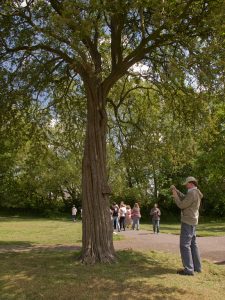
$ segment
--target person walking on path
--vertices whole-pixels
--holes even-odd
[[[141,219],[140,209],[138,203],[135,203],[133,208],[132,211],[131,216],[133,221],[132,226],[133,231],[135,228],[135,226],[137,230],[139,230],[140,224],[140,217]]]
[[[119,219],[119,207],[114,201],[112,209],[112,211],[113,222],[114,232],[116,229],[119,233],[120,230]]]
[[[132,221],[131,216],[131,209],[130,205],[127,205],[126,208],[126,217],[125,221],[126,227],[127,228],[129,229],[131,225]]]
[[[160,221],[161,212],[160,209],[159,209],[157,204],[155,203],[153,208],[151,209],[150,214],[152,217],[153,230],[154,234],[157,233],[158,235],[160,226]]]
[[[199,252],[196,240],[196,227],[198,223],[199,211],[201,200],[203,196],[197,186],[197,180],[191,176],[186,178],[184,184],[188,190],[186,195],[182,194],[173,184],[171,187],[172,193],[176,204],[181,210],[181,221],[180,244],[180,251],[183,265],[183,269],[177,271],[178,274],[183,275],[194,275],[194,272],[201,272],[201,261]]]
[[[76,221],[77,207],[76,209],[75,205],[73,205],[72,210],[72,219],[74,223]]]
[[[121,231],[123,227],[124,231],[125,231],[125,226],[126,210],[126,205],[124,204],[122,204],[120,205],[119,214],[120,229]]]

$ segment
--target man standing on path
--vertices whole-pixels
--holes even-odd
[[[150,212],[150,216],[152,216],[153,231],[155,235],[156,231],[158,235],[159,232],[159,228],[160,218],[161,213],[159,209],[157,204],[155,203],[153,208],[152,208]]]
[[[187,177],[187,178],[184,184],[188,191],[186,195],[182,194],[174,185],[171,186],[172,194],[177,206],[181,209],[181,221],[180,244],[180,251],[183,265],[185,269],[178,270],[177,273],[181,275],[194,275],[194,272],[201,272],[201,262],[199,253],[196,241],[196,225],[198,224],[199,210],[200,205],[203,195],[197,187],[197,180],[193,177]]]

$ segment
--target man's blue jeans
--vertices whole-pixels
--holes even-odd
[[[201,261],[199,252],[196,241],[196,226],[194,225],[190,225],[185,223],[181,223],[180,244],[180,250],[182,261],[184,267],[184,271],[190,274],[193,274],[195,270],[197,272],[201,272]]]
[[[154,219],[152,220],[153,226],[153,230],[155,234],[156,232],[159,233],[159,226],[160,220],[155,220]]]

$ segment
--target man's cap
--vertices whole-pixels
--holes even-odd
[[[195,182],[197,184],[198,183],[196,179],[192,176],[188,176],[190,177],[187,177],[184,183],[182,184],[185,185],[190,182]]]

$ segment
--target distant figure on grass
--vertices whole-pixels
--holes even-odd
[[[119,206],[114,202],[112,208],[112,212],[113,222],[114,232],[116,229],[119,233],[120,230],[119,219]]]
[[[76,221],[77,207],[76,209],[75,205],[73,205],[72,210],[72,219],[74,223]]]
[[[126,211],[126,206],[122,201],[120,207],[119,212],[119,217],[120,229],[121,231],[123,227],[124,230],[125,232],[125,222],[127,209]]]
[[[127,205],[126,208],[126,216],[125,220],[126,228],[130,228],[131,224],[132,224],[131,213],[131,209],[130,205]]]
[[[198,224],[199,210],[201,200],[203,196],[197,186],[197,180],[193,177],[188,177],[184,183],[188,191],[186,195],[182,194],[174,185],[171,186],[172,194],[177,206],[181,209],[181,221],[180,244],[180,251],[183,265],[183,269],[177,271],[178,274],[183,275],[194,275],[194,272],[201,272],[201,261],[199,252],[196,241],[196,225]]]
[[[151,209],[150,214],[152,217],[153,230],[154,234],[157,233],[157,234],[159,233],[160,223],[160,219],[161,213],[160,209],[159,209],[157,204],[155,203],[153,208]]]
[[[132,229],[134,230],[136,226],[137,231],[138,229],[139,231],[140,223],[140,217],[141,219],[140,209],[138,203],[135,203],[133,208],[132,211],[131,215],[133,223],[132,224]]]

